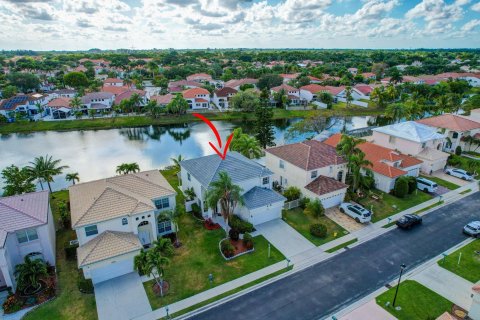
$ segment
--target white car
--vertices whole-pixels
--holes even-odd
[[[438,185],[434,182],[430,180],[420,177],[419,177],[416,179],[417,183],[417,188],[423,191],[433,193],[437,191],[438,187]]]
[[[361,223],[367,223],[371,221],[371,219],[372,213],[368,210],[357,204],[354,204],[346,202],[340,205],[340,212],[344,213],[353,218],[358,222]]]
[[[480,221],[474,221],[464,226],[463,231],[463,233],[473,237],[480,237]]]
[[[473,180],[473,176],[469,173],[466,171],[462,169],[452,168],[445,170],[445,173],[452,176],[465,180],[469,181]]]

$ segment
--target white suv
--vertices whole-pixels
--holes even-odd
[[[346,202],[340,205],[340,212],[344,213],[353,218],[358,222],[361,223],[367,223],[371,221],[371,217],[372,215],[370,211],[357,204],[354,204]]]
[[[430,180],[420,177],[419,177],[416,179],[417,183],[417,188],[423,191],[433,193],[437,191],[438,187],[438,185],[434,182]]]
[[[480,237],[480,221],[474,221],[464,226],[463,230],[463,234],[464,233],[473,237]]]
[[[473,176],[469,173],[466,171],[462,169],[451,168],[446,170],[445,169],[445,173],[452,176],[465,180],[469,181],[473,180]]]

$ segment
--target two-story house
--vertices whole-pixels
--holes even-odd
[[[114,94],[107,92],[91,92],[93,93],[88,93],[81,98],[82,105],[89,110],[96,110],[97,112],[103,110],[110,110],[113,104],[115,96]]]
[[[0,288],[11,287],[14,291],[16,288],[16,282],[14,273],[16,265],[23,263],[26,256],[30,257],[30,259],[41,259],[55,267],[55,228],[52,213],[50,208],[49,195],[48,191],[37,192],[0,198]]]
[[[187,100],[190,109],[205,109],[210,108],[210,92],[207,90],[203,88],[192,88],[186,90],[182,92],[183,97]]]
[[[181,169],[181,178],[182,190],[193,188],[196,195],[196,199],[204,217],[222,221],[217,219],[220,214],[220,205],[213,209],[209,208],[205,202],[206,193],[211,183],[217,180],[220,172],[227,172],[231,178],[233,183],[241,187],[243,190],[244,206],[238,205],[235,209],[235,214],[255,225],[275,219],[280,219],[282,215],[282,211],[285,198],[272,189],[272,180],[273,173],[265,167],[256,162],[251,160],[236,152],[228,152],[224,161],[216,154],[193,159],[185,160],[180,163]]]
[[[287,95],[288,99],[292,105],[297,105],[301,104],[300,91],[300,90],[284,83],[279,86],[271,88],[271,94],[278,93],[282,90],[283,90],[286,95]]]
[[[373,173],[376,188],[387,193],[391,191],[394,187],[397,179],[402,176],[411,176],[418,177],[422,161],[394,150],[383,147],[370,142],[364,142],[357,146],[365,155],[365,159],[371,162],[371,165],[365,167],[366,169],[370,169]],[[342,134],[334,134],[323,142],[334,147],[341,141]]]
[[[428,174],[438,170],[442,170],[445,168],[449,154],[442,151],[445,143],[445,135],[437,132],[435,128],[413,121],[399,123],[371,129],[373,134],[369,141],[381,146],[398,151],[405,154],[410,155],[422,161],[421,171]]]
[[[316,140],[311,140],[303,142],[285,145],[266,149],[266,166],[274,172],[274,178],[283,188],[294,186],[300,189],[303,195],[309,198],[318,198],[326,209],[340,204],[343,200],[348,187],[345,183],[346,172],[347,172],[346,160],[337,155],[335,148],[331,146]]]
[[[120,87],[124,86],[124,81],[122,79],[116,78],[106,78],[104,81],[104,86],[115,86]]]
[[[461,116],[450,114],[444,114],[442,115],[418,120],[416,122],[429,126],[446,135],[446,140],[443,146],[443,151],[450,152],[455,152],[456,146],[461,146],[462,150],[465,149],[465,145],[462,141],[462,138],[469,136],[475,136],[475,134],[480,133],[480,123]]]
[[[221,89],[219,89],[214,92],[213,101],[217,106],[218,107],[222,109],[228,109],[231,98],[238,92],[237,90],[229,87],[225,87]]]
[[[134,256],[143,248],[147,248],[159,237],[175,231],[174,227],[164,211],[174,210],[176,192],[158,170],[152,170],[136,173],[123,175],[74,185],[69,187],[72,227],[76,233],[79,244],[77,251],[78,265],[83,271],[85,278],[90,279],[95,283],[111,279],[132,272]]]

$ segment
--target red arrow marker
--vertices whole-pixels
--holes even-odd
[[[209,142],[209,144],[212,148],[222,160],[224,160],[228,151],[229,146],[233,137],[233,131],[230,135],[227,140],[223,153],[220,151],[222,148],[222,140],[218,131],[211,121],[202,115],[197,113],[195,113],[192,115],[200,119],[206,123],[211,129],[215,135],[219,146],[218,150],[217,147],[211,142]]]

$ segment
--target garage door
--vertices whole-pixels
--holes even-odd
[[[275,205],[264,207],[257,209],[253,210],[251,213],[251,222],[255,225],[256,225],[272,220],[281,218],[282,205],[281,204],[279,205]]]
[[[133,266],[133,260],[129,259],[119,261],[97,268],[90,270],[91,279],[94,284],[108,280],[134,271]]]
[[[345,193],[341,193],[339,194],[334,195],[324,198],[322,198],[320,199],[324,207],[325,208],[329,208],[340,205],[343,201]]]

